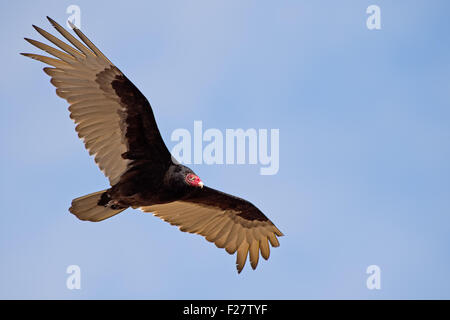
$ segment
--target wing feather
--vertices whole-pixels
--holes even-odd
[[[55,21],[49,17],[47,17],[47,18],[54,28],[65,38],[73,45],[84,54],[86,59],[86,56],[94,56],[94,55],[90,50],[74,37],[66,30]]]
[[[45,38],[54,44],[58,47],[71,55],[75,58],[82,59],[84,56],[78,51],[74,49],[56,37],[44,30],[34,25],[33,26],[38,33],[39,33]]]
[[[54,48],[50,46],[35,40],[27,38],[25,38],[26,41],[40,49],[60,59],[69,64],[76,61],[74,57],[68,54]]]
[[[249,248],[250,259],[251,267],[254,269],[256,269],[258,263],[259,257],[259,240],[255,239],[254,238]]]
[[[229,233],[228,236],[225,241],[225,249],[229,254],[233,254],[236,252],[237,248],[237,240],[239,232],[239,225],[237,224],[233,224],[232,228]]]
[[[247,258],[249,246],[249,244],[245,241],[241,243],[237,250],[236,265],[239,274],[241,272],[245,265]]]
[[[260,239],[260,246],[261,254],[265,260],[269,260],[268,259],[270,255],[270,248],[268,242],[268,238],[266,237],[262,237],[264,238]]]

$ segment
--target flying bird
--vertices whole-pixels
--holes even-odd
[[[239,274],[242,270],[248,257],[253,270],[258,266],[259,254],[267,260],[270,254],[269,242],[274,248],[280,246],[277,237],[284,235],[257,207],[245,200],[205,186],[199,176],[189,168],[179,163],[172,157],[161,136],[151,107],[147,99],[127,77],[74,25],[70,24],[78,39],[52,19],[47,17],[51,24],[71,45],[34,25],[36,31],[58,48],[25,37],[29,43],[54,57],[28,53],[21,54],[50,65],[42,70],[51,77],[50,82],[57,88],[55,93],[69,103],[70,116],[76,124],[75,129],[89,153],[109,180],[110,188],[83,196],[73,200],[69,211],[79,219],[96,222],[104,220],[118,214],[128,208],[138,208],[145,212],[149,212],[184,231],[201,235],[220,248],[224,248],[230,254],[236,253],[236,267]]]

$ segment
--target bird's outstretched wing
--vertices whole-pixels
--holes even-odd
[[[274,247],[280,246],[276,236],[283,236],[281,232],[261,211],[248,201],[207,187],[198,190],[185,199],[166,204],[148,206],[139,208],[146,212],[150,212],[173,225],[179,226],[181,231],[199,234],[205,237],[208,241],[213,242],[220,248],[225,248],[229,254],[237,253],[236,264],[238,272],[242,271],[249,253],[251,266],[254,270],[258,263],[260,253],[267,260],[270,254],[269,243]]]
[[[74,120],[79,137],[83,140],[86,148],[90,154],[95,156],[95,161],[109,179],[111,185],[117,183],[124,172],[137,161],[148,161],[147,167],[154,166],[154,170],[164,170],[170,165],[171,159],[170,153],[164,143],[157,126],[150,104],[144,96],[124,74],[108,60],[104,54],[75,26],[71,26],[82,42],[78,40],[53,20],[47,17],[53,26],[72,46],[62,41],[39,27],[33,26],[41,35],[61,50],[37,41],[25,38],[31,44],[55,57],[55,58],[35,54],[23,53],[21,54],[52,66],[43,69],[51,78],[51,82],[56,88],[57,95],[67,100],[69,104],[70,117]]]

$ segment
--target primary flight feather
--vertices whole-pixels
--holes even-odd
[[[207,187],[191,169],[174,161],[160,134],[149,102],[128,78],[75,26],[70,24],[80,41],[53,20],[47,17],[51,24],[71,45],[64,42],[39,27],[33,26],[41,35],[61,50],[35,40],[24,38],[31,44],[53,56],[49,57],[36,54],[22,53],[23,55],[48,64],[44,71],[49,75],[58,95],[69,103],[70,116],[76,124],[76,130],[89,153],[109,180],[111,188],[74,199],[69,211],[82,220],[98,222],[111,217],[130,207],[150,212],[186,232],[200,234],[220,248],[224,248],[230,254],[236,253],[236,265],[238,272],[242,271],[248,256],[253,270],[257,266],[260,254],[267,260],[270,254],[269,243],[274,247],[280,246],[277,237],[284,235],[279,230],[261,211],[248,201]]]

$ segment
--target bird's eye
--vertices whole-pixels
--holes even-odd
[[[191,181],[194,181],[196,179],[194,178],[196,177],[193,176],[189,177],[190,182]]]

